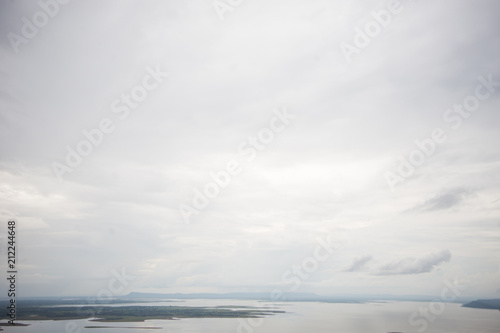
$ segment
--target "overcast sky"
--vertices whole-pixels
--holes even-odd
[[[464,296],[500,297],[500,83],[500,4],[494,0],[403,1],[391,8],[390,1],[263,0],[220,2],[216,8],[211,0],[129,1],[76,1],[47,7],[47,15],[37,1],[1,1],[0,6],[0,218],[3,222],[1,260],[5,269],[7,220],[18,222],[19,296],[96,295],[122,269],[135,278],[121,292],[213,292],[293,290],[293,266],[308,263],[297,291],[331,295],[341,293],[439,294],[447,280],[459,279]],[[227,186],[214,184],[210,174],[226,170],[228,163],[236,169]],[[332,253],[321,247],[321,261],[313,256],[322,242],[332,243]],[[68,158],[69,151],[90,151],[86,156]],[[470,112],[452,108],[467,101]],[[95,133],[93,145],[83,132]],[[207,188],[213,198],[200,199]],[[428,142],[421,149],[414,140]]]

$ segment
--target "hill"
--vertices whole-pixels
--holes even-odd
[[[463,307],[477,308],[482,309],[491,309],[500,310],[500,299],[480,299],[464,304]]]

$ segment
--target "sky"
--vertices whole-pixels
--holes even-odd
[[[323,295],[353,294],[438,295],[453,280],[464,297],[500,297],[500,39],[499,2],[494,0],[390,1],[264,0],[75,1],[4,1],[0,5],[0,172],[1,268],[6,271],[8,221],[16,220],[17,296],[89,296],[135,292],[266,292],[274,290],[317,293]],[[2,294],[7,294],[7,281],[2,278]]]

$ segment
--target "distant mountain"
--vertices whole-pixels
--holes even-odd
[[[148,293],[132,292],[127,295],[120,296],[124,298],[147,298],[170,299],[231,299],[254,300],[259,300],[270,301],[272,296],[270,292],[252,293],[242,293],[244,292],[237,293],[190,293],[186,294],[182,293],[167,294],[155,293]],[[322,297],[314,293],[284,293],[279,297],[274,297],[274,300],[279,301],[290,301],[321,300]]]
[[[244,293],[246,292],[226,293],[173,293],[169,294],[155,293],[148,293],[132,292],[127,295],[121,296],[119,298],[132,299],[229,299],[254,300],[280,302],[292,301],[299,302],[303,301],[335,303],[360,303],[372,301],[416,301],[429,302],[433,301],[437,298],[433,296],[411,295],[347,295],[323,296],[313,293],[304,293],[285,292],[280,295],[273,295],[269,292]],[[469,298],[462,298],[455,301],[463,304],[472,300]]]
[[[491,309],[500,310],[500,299],[480,299],[468,303],[463,305],[463,307],[477,308],[484,309]]]

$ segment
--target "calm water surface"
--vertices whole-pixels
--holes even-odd
[[[260,319],[228,319],[216,318],[206,319],[152,320],[141,323],[102,323],[85,320],[63,321],[28,321],[31,325],[27,327],[5,327],[5,332],[56,333],[101,332],[112,333],[123,332],[127,333],[148,332],[192,333],[196,332],[211,333],[219,332],[242,333],[318,333],[324,332],[341,333],[358,333],[417,332],[440,333],[500,333],[500,311],[464,308],[459,304],[445,304],[444,311],[432,321],[417,317],[420,321],[410,324],[410,315],[422,308],[428,308],[429,303],[423,302],[388,302],[357,304],[302,302],[291,302],[289,303],[280,303],[278,309],[287,312]],[[272,304],[263,302],[231,300],[187,300],[180,302],[170,302],[140,303],[136,305],[172,305],[195,306],[214,306],[223,305],[267,307]],[[108,328],[86,329],[83,326],[126,326],[135,328],[126,329],[122,328]],[[143,329],[139,327],[161,327],[161,329]]]

